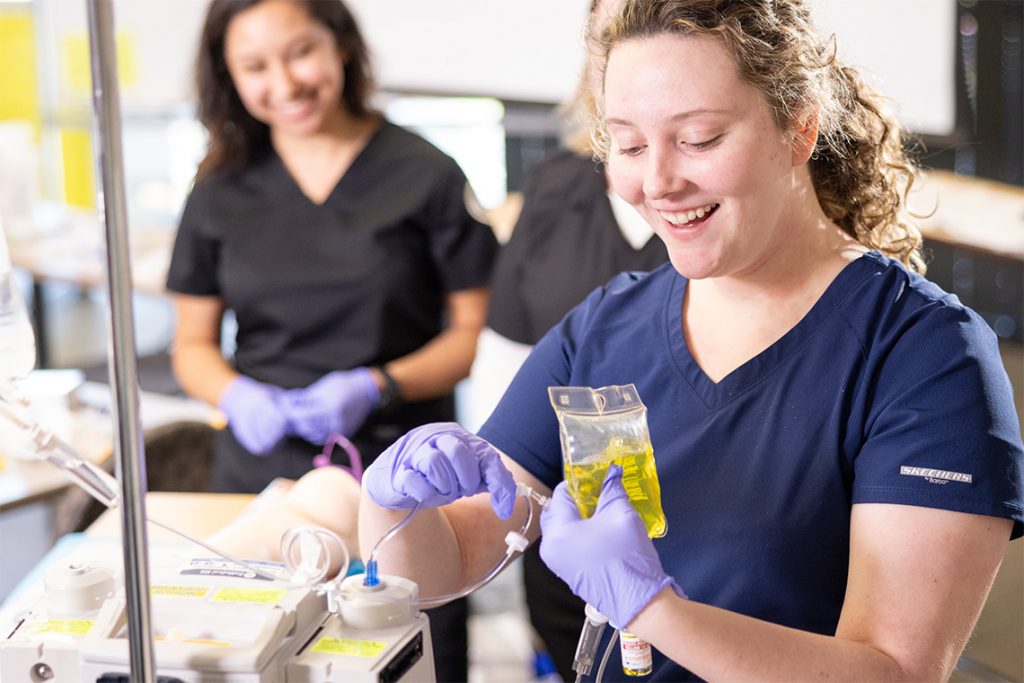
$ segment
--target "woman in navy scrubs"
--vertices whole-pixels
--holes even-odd
[[[421,138],[394,125],[370,108],[371,81],[367,50],[352,15],[341,2],[215,1],[209,7],[200,45],[198,67],[199,117],[209,133],[209,146],[182,217],[168,278],[178,317],[173,354],[174,371],[186,392],[221,407],[229,421],[215,444],[214,490],[256,493],[275,477],[298,478],[311,467],[312,457],[333,433],[349,438],[368,462],[406,430],[425,422],[454,419],[452,389],[468,372],[487,306],[487,284],[496,247],[492,231],[469,212],[472,195],[457,164]],[[437,656],[443,679],[465,679],[465,603],[447,607],[461,623],[441,640],[453,655]],[[221,355],[221,320],[229,309],[237,322],[236,350],[230,363]]]
[[[424,592],[444,594],[481,575],[502,556],[504,533],[523,522],[524,506],[515,496],[515,479],[553,496],[540,518],[541,558],[584,601],[655,648],[650,681],[941,681],[951,677],[1010,541],[1024,532],[1024,448],[1009,383],[993,332],[978,314],[922,276],[921,240],[904,203],[917,171],[904,154],[898,121],[820,34],[803,0],[626,0],[597,43],[603,81],[599,134],[612,188],[642,214],[667,247],[670,263],[647,274],[623,274],[594,291],[539,341],[478,436],[452,424],[420,426],[384,452],[366,474],[359,518],[361,538],[374,538],[418,505],[414,533],[396,535],[380,556],[381,569],[415,578]],[[560,432],[547,392],[550,386],[605,386],[632,383],[645,403],[667,527],[666,535],[652,540],[628,499],[621,468],[610,467],[594,514],[583,520],[563,478]],[[427,566],[411,562],[428,549],[438,559]],[[607,679],[621,670],[614,654]]]
[[[481,334],[472,371],[472,410],[485,418],[495,406],[533,346],[575,306],[593,290],[621,271],[650,271],[664,264],[668,258],[665,246],[640,214],[610,189],[604,162],[597,161],[588,126],[596,115],[594,89],[600,90],[600,74],[591,64],[585,70],[567,112],[569,128],[565,136],[566,148],[537,164],[530,172],[523,195],[523,208],[508,243],[499,252],[491,284],[491,297],[486,327]],[[523,574],[526,603],[531,623],[544,642],[563,680],[571,680],[573,657],[584,618],[584,603],[542,563],[536,544],[523,555]],[[586,35],[600,31],[620,0],[604,0],[591,3]]]

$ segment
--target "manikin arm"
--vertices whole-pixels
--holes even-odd
[[[497,517],[486,493],[464,498],[442,507],[420,509],[404,529],[382,547],[379,558],[380,573],[404,576],[418,582],[423,597],[452,593],[476,581],[495,565],[507,549],[504,540],[506,533],[520,528],[526,515],[526,500],[517,496],[513,514],[505,521]],[[364,558],[384,534],[408,515],[408,510],[390,510],[376,505],[366,491],[364,477],[364,489],[360,501],[359,526],[360,547]],[[502,454],[502,460],[516,481],[526,484],[544,496],[551,491],[515,462]],[[530,541],[535,540],[539,533],[538,514],[528,534]]]

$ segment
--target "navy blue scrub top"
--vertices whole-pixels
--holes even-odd
[[[598,387],[634,383],[646,406],[668,527],[667,536],[653,540],[665,569],[692,599],[787,626],[834,635],[846,590],[851,506],[860,502],[915,505],[1014,519],[1013,538],[1021,535],[1024,514],[1024,451],[1010,383],[1001,362],[995,336],[978,315],[938,287],[874,251],[847,265],[808,314],[778,341],[715,384],[689,354],[682,327],[682,308],[687,282],[669,264],[647,275],[624,274],[597,290],[539,342],[480,434],[552,488],[563,478],[558,427],[546,390],[551,385]],[[654,680],[685,680],[689,674],[656,652]],[[608,669],[617,680],[617,653]]]

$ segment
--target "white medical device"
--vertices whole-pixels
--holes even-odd
[[[234,562],[225,557],[191,555],[193,546],[150,546],[150,598],[157,683],[389,683],[401,681],[434,681],[435,673],[427,617],[419,611],[417,585],[400,577],[383,577],[375,587],[363,587],[360,575],[341,583],[321,581],[310,568],[263,562]],[[7,604],[0,616],[0,683],[131,683],[129,632],[120,546],[83,536],[81,547],[41,565],[38,578],[17,591],[26,604],[16,612]],[[13,383],[31,372],[35,357],[34,338],[23,303],[12,281],[6,243],[0,224],[0,415],[28,434],[38,456],[64,470],[73,481],[105,505],[115,509],[121,502],[116,480],[36,422]],[[309,536],[296,546],[320,558],[320,550],[306,547]],[[219,550],[195,541],[213,553]]]
[[[221,558],[194,556],[183,546],[151,547],[151,597],[156,671],[159,683],[382,683],[435,680],[428,620],[416,607],[417,585],[399,577],[383,577],[380,590],[363,589],[361,576],[348,577],[332,598],[339,614],[329,612],[327,597],[309,586],[292,583],[284,564],[268,562],[255,563],[263,576]],[[16,616],[13,623],[0,623],[0,683],[82,682],[129,683],[129,657],[120,571],[99,558],[111,551],[111,542],[86,538],[71,556],[52,561],[37,584],[26,588],[36,596],[32,606]],[[282,576],[278,581],[264,576]]]

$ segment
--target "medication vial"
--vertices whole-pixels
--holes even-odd
[[[624,673],[628,676],[644,676],[652,673],[653,660],[651,644],[626,631],[619,631],[621,661]]]

